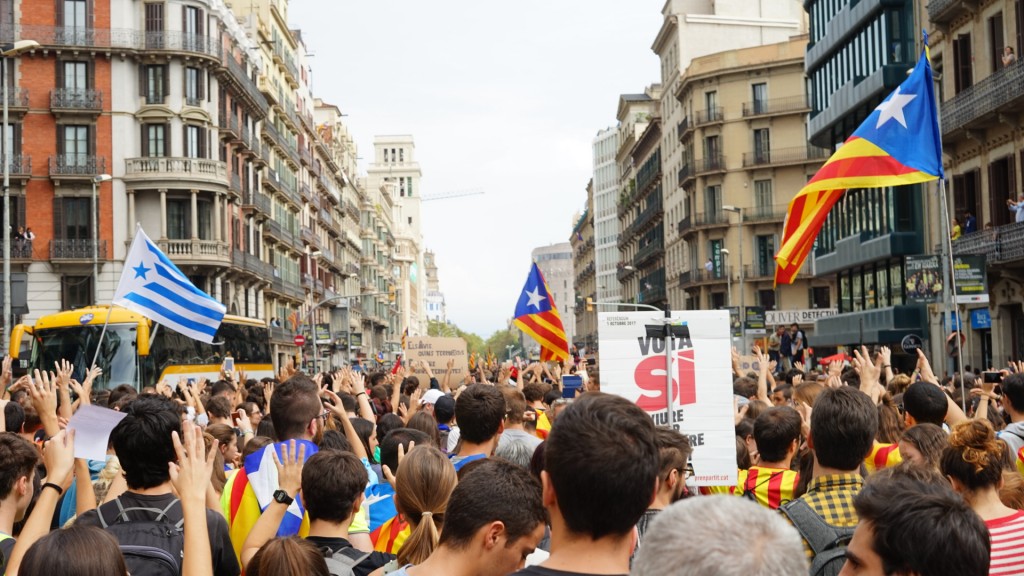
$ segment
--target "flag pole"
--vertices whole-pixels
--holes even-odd
[[[944,266],[948,265],[951,295],[953,302],[953,316],[956,322],[956,338],[957,371],[960,375],[961,397],[961,406],[966,414],[966,402],[965,375],[962,350],[963,346],[961,342],[963,327],[959,307],[955,302],[956,298],[956,282],[952,244],[952,239],[949,227],[951,220],[947,195],[944,178],[939,178],[939,187],[943,216],[943,223],[942,228],[945,235],[945,240],[943,244],[943,249],[947,254]],[[950,302],[946,301],[944,305],[948,311]]]
[[[96,348],[96,350],[89,369],[96,366],[97,359],[101,349],[102,342],[108,327],[111,314],[114,304],[112,303],[108,308],[106,316]]]

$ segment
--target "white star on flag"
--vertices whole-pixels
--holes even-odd
[[[533,306],[539,310],[541,302],[547,298],[539,294],[539,287],[535,287],[533,291],[523,291],[527,294],[529,301],[527,306]]]
[[[894,119],[905,128],[908,128],[904,114],[904,108],[913,100],[918,96],[915,94],[901,94],[901,87],[897,87],[896,91],[892,95],[889,100],[882,103],[876,108],[880,113],[876,126],[876,130],[880,128],[891,119]]]

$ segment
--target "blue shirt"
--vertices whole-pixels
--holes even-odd
[[[458,456],[453,454],[448,457],[450,459],[457,473],[464,466],[469,463],[478,460],[486,458],[486,454],[475,454],[463,457]]]

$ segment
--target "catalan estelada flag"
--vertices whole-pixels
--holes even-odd
[[[515,310],[514,323],[518,328],[536,340],[541,345],[541,361],[553,360],[562,361],[569,359],[569,348],[565,331],[554,300],[536,263],[534,263],[519,299]]]
[[[926,49],[909,77],[870,114],[850,138],[846,140],[789,204],[781,246],[775,257],[777,264],[775,283],[791,283],[804,262],[832,206],[851,188],[874,188],[905,185],[932,181],[943,177],[940,136],[932,73]]]

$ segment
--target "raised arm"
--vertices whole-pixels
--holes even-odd
[[[180,499],[184,517],[184,552],[181,576],[212,576],[213,568],[212,552],[208,534],[206,511],[206,489],[210,481],[214,463],[214,457],[218,449],[218,442],[214,440],[207,455],[202,430],[187,421],[183,426],[184,446],[176,431],[172,433],[172,439],[177,458],[177,463],[168,463],[171,481]]]
[[[282,503],[274,500],[263,512],[246,539],[242,547],[241,556],[243,570],[263,545],[275,537],[290,503]],[[286,493],[293,501],[299,493],[301,488],[302,469],[305,459],[305,444],[296,447],[296,442],[292,440],[284,446],[285,454],[284,463],[280,462],[276,449],[272,447],[275,466],[278,472],[278,487]]]

